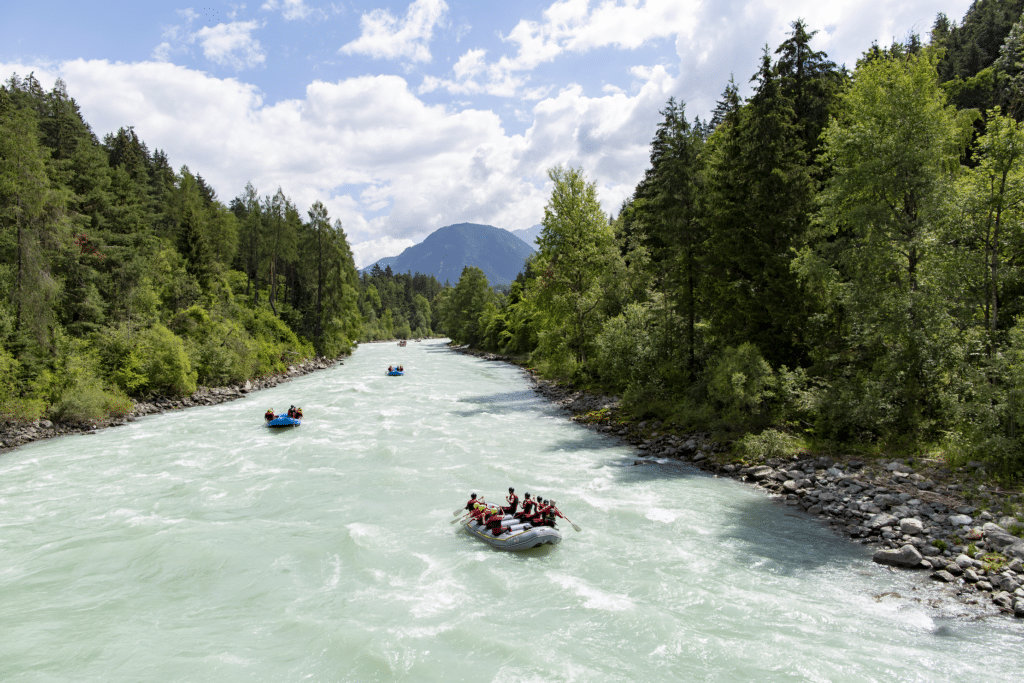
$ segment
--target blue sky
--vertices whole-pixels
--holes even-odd
[[[4,0],[0,30],[0,75],[35,73],[47,89],[60,76],[98,136],[131,124],[152,149],[165,149],[175,167],[186,165],[207,179],[226,203],[251,181],[263,195],[281,188],[303,209],[320,199],[343,224],[360,265],[395,254],[443,225],[476,221],[515,231],[539,223],[550,189],[545,170],[556,164],[579,166],[597,186],[605,210],[615,212],[643,175],[660,110],[671,95],[686,102],[688,114],[706,118],[732,73],[744,89],[766,42],[774,51],[798,16],[819,32],[814,43],[836,62],[851,64],[875,40],[885,44],[914,30],[926,35],[939,11],[959,21],[971,0],[879,0],[872,2],[794,0],[785,4],[752,0],[556,0],[515,2],[258,0],[245,4],[204,0],[200,3],[36,0],[30,3]]]

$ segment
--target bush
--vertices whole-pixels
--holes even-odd
[[[122,416],[130,412],[133,407],[132,401],[118,390],[105,390],[98,381],[72,388],[59,398],[50,409],[49,414],[57,422],[83,422],[99,420],[112,416]]]
[[[157,324],[139,334],[139,345],[142,352],[142,373],[146,378],[146,387],[148,391],[158,395],[175,396],[183,396],[195,392],[197,384],[197,372],[193,369],[182,339],[162,325]]]
[[[768,459],[788,456],[795,452],[797,445],[795,438],[788,434],[774,429],[767,429],[758,434],[748,433],[738,441],[738,450],[744,455],[753,459]]]
[[[645,383],[652,377],[655,361],[653,357],[650,330],[651,315],[648,307],[638,304],[629,304],[622,314],[606,320],[595,340],[596,351],[595,358],[596,373],[613,391],[621,391],[632,384],[639,382]]]
[[[712,366],[707,386],[708,395],[713,404],[722,411],[722,417],[729,424],[740,427],[767,423],[770,419],[767,408],[770,401],[775,398],[776,379],[769,364],[764,360],[756,346],[748,342],[736,347],[726,347]]]

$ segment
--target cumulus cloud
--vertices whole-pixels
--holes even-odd
[[[359,38],[341,47],[339,52],[345,54],[364,54],[375,58],[398,59],[407,59],[413,62],[431,62],[429,46],[434,27],[439,24],[449,9],[444,0],[416,0],[409,6],[404,18],[400,19],[383,9],[377,9],[362,16],[360,21],[362,32]]]
[[[199,42],[206,57],[216,63],[233,67],[237,70],[262,64],[265,60],[265,54],[260,43],[251,33],[261,27],[257,21],[222,23],[212,27],[204,27],[191,35],[190,42]]]

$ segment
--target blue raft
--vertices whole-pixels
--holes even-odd
[[[386,373],[389,376],[400,376],[404,375],[404,371],[394,370],[391,371]]]
[[[272,428],[293,427],[301,425],[301,420],[299,419],[289,417],[286,415],[281,415],[267,423],[267,426]]]

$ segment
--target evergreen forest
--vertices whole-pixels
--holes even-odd
[[[225,204],[202,176],[183,166],[176,172],[164,151],[149,149],[130,126],[97,139],[61,80],[48,92],[32,75],[13,75],[0,89],[0,421],[18,423],[43,418],[74,424],[126,414],[135,398],[184,396],[201,387],[223,386],[284,371],[288,366],[315,356],[334,358],[349,352],[358,340],[431,335],[434,324],[431,303],[442,287],[433,277],[377,271],[359,276],[341,222],[331,219],[321,201],[302,214],[281,188],[266,195],[250,184]]]
[[[442,292],[437,305],[442,325],[454,341],[527,358],[542,374],[621,396],[623,407],[635,416],[741,437],[739,447],[753,455],[782,454],[799,447],[858,448],[864,452],[939,451],[960,462],[979,461],[1005,476],[1024,473],[1024,112],[1024,0],[977,0],[959,25],[939,14],[927,41],[913,34],[886,47],[871,45],[853,66],[839,66],[810,45],[815,33],[801,20],[793,21],[785,41],[752,65],[751,95],[744,99],[731,78],[708,121],[687,117],[684,102],[669,98],[651,143],[649,169],[616,216],[603,214],[595,186],[580,168],[550,168],[553,190],[544,212],[539,251],[504,297],[491,289],[479,269],[467,268],[456,286]]]

